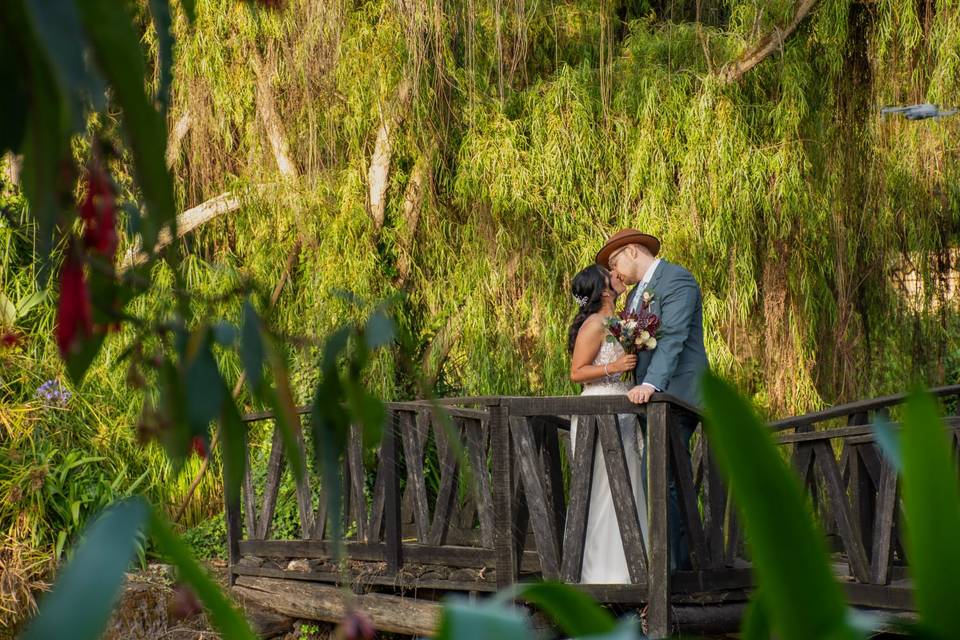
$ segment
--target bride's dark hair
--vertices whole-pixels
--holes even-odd
[[[602,294],[610,288],[608,271],[598,265],[594,264],[585,268],[575,275],[572,281],[572,292],[575,302],[579,307],[578,311],[571,323],[568,334],[568,349],[572,354],[579,330],[587,318],[601,309],[603,303]]]

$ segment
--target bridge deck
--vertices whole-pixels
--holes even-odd
[[[349,585],[358,593],[378,593],[368,606],[380,609],[383,629],[417,634],[429,631],[433,604],[446,593],[483,594],[522,580],[547,578],[574,584],[603,602],[642,609],[651,637],[662,637],[675,630],[710,631],[735,626],[753,583],[735,511],[699,427],[687,452],[670,427],[677,418],[696,411],[668,395],[657,395],[651,404],[639,408],[622,397],[528,398],[473,398],[446,400],[442,409],[424,402],[391,403],[382,441],[376,450],[363,451],[359,429],[352,429],[341,475],[346,542],[341,547],[331,539],[326,494],[312,474],[294,487],[299,516],[294,539],[276,539],[273,533],[282,486],[290,488],[279,431],[274,431],[261,492],[247,473],[242,508],[227,508],[231,571],[239,593],[301,617],[336,617],[345,605],[334,585]],[[887,413],[904,398],[893,395],[773,423],[778,441],[804,483],[834,551],[834,568],[854,606],[909,613],[912,601],[899,529],[897,475],[872,442],[872,416]],[[580,583],[595,441],[607,452],[622,451],[623,446],[646,446],[649,458],[645,503],[633,499],[624,455],[604,455],[632,584],[587,586]],[[675,483],[690,542],[693,571],[669,572],[666,524],[668,485]],[[646,420],[646,434],[636,443],[619,443],[617,416],[633,413]],[[579,416],[578,440],[574,457],[569,435],[571,416]],[[960,418],[945,420],[958,446]],[[270,427],[270,414],[255,414],[246,419]],[[650,521],[649,536],[639,534],[641,513]],[[960,386],[935,390],[940,395],[960,395]],[[390,623],[396,617],[422,625],[415,628]],[[311,447],[297,425],[301,448]]]

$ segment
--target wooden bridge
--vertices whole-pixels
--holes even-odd
[[[544,578],[580,584],[596,442],[603,451],[632,584],[578,585],[601,602],[640,611],[651,637],[662,637],[678,630],[706,633],[736,629],[753,580],[736,514],[711,455],[709,444],[698,426],[688,451],[671,426],[683,415],[697,410],[666,394],[657,394],[649,405],[636,406],[623,397],[486,397],[443,400],[441,409],[425,402],[391,403],[381,443],[375,452],[362,450],[359,428],[352,429],[344,462],[345,563],[336,562],[337,545],[329,536],[323,491],[313,491],[309,477],[296,487],[300,538],[275,539],[273,521],[285,467],[280,431],[275,429],[262,491],[256,491],[248,470],[241,509],[228,509],[226,516],[231,574],[237,594],[288,615],[314,619],[338,619],[348,607],[360,603],[381,630],[423,635],[435,628],[438,598],[454,592],[476,597],[520,581]],[[790,456],[828,536],[835,569],[852,606],[906,612],[913,608],[899,526],[897,474],[874,444],[870,422],[904,400],[901,395],[855,403],[772,423],[778,442]],[[647,504],[638,504],[631,491],[624,450],[617,429],[619,416],[636,413],[646,420]],[[692,570],[670,572],[667,527],[668,491],[675,482],[690,547]],[[571,455],[570,418],[578,415],[576,455]],[[947,418],[954,446],[960,445],[959,418]],[[640,534],[640,510],[646,510],[649,532],[646,539]],[[960,396],[958,385],[933,391],[940,396]],[[248,424],[272,419],[269,413],[246,416]]]

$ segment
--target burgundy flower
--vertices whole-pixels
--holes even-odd
[[[200,436],[193,436],[191,443],[191,451],[201,458],[206,458],[207,454],[207,450],[205,440]]]
[[[118,245],[118,236],[116,228],[116,212],[114,195],[108,177],[104,171],[98,167],[92,167],[88,173],[86,183],[86,195],[80,206],[80,215],[85,224],[84,239],[86,246],[112,261]]]
[[[174,592],[173,596],[168,605],[168,609],[171,616],[175,619],[183,619],[188,618],[200,613],[202,609],[200,602],[194,592],[189,586],[182,583],[177,583],[173,588]]]
[[[375,636],[375,629],[369,617],[362,610],[351,610],[347,614],[338,627],[336,631],[336,637],[341,640],[372,640]]]
[[[21,334],[15,330],[4,331],[0,337],[0,347],[7,348],[13,348],[20,344],[23,338],[22,334]]]
[[[55,334],[60,353],[65,358],[76,351],[83,340],[89,337],[92,331],[92,313],[89,289],[84,272],[82,263],[71,251],[61,267],[60,276],[60,294],[57,312]]]

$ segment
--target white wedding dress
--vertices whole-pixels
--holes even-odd
[[[582,567],[581,584],[625,584],[631,582],[627,566],[615,508],[609,485],[605,462],[598,437],[597,441]],[[637,416],[630,414],[621,414],[619,418],[620,432],[633,491],[636,501],[641,532],[646,547],[648,536],[647,511],[644,484],[641,474],[642,433],[638,426]],[[619,380],[619,373],[585,384],[581,395],[624,395],[629,391],[631,384]],[[604,340],[593,364],[601,366],[612,363],[625,354],[620,342]],[[574,416],[571,427],[571,443],[576,457],[577,420]]]

